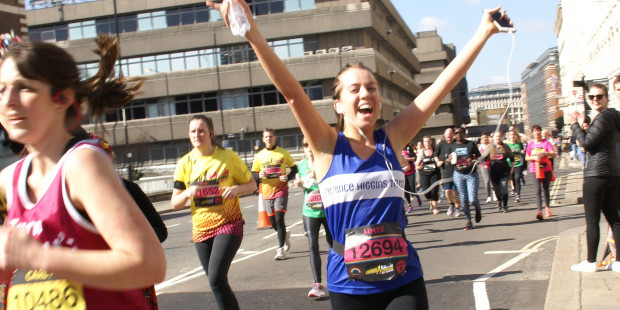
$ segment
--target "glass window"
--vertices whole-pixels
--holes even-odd
[[[284,2],[282,1],[272,1],[270,7],[270,12],[271,14],[278,13],[282,13],[284,10]]]
[[[220,11],[219,10],[209,9],[209,13],[210,21],[218,21],[223,19]]]
[[[198,113],[203,112],[202,100],[198,99],[200,100],[194,100],[190,101],[189,106],[190,104],[190,113]]]
[[[299,0],[285,0],[285,11],[288,12],[299,11],[300,9],[300,5]]]
[[[113,28],[114,22],[113,24],[113,18],[111,23],[109,19],[97,19],[96,21],[95,19],[96,29],[97,33],[101,33],[106,34],[111,33],[115,33],[115,32],[111,30],[115,29]]]
[[[271,91],[269,92],[265,92],[264,94],[264,98],[263,105],[273,105],[277,104],[277,95],[275,91]]]
[[[44,41],[55,41],[55,31],[51,30],[46,30],[48,31],[42,31],[41,34],[41,40]]]
[[[152,13],[152,19],[153,29],[159,29],[166,28],[167,26],[166,16],[165,11],[158,11]]]
[[[201,50],[199,51],[200,65],[201,68],[214,67],[215,65],[215,56],[212,49],[208,49],[206,50]]]
[[[185,70],[184,60],[183,57],[183,53],[175,53],[171,54],[171,71],[180,71]]]
[[[157,72],[163,73],[165,72],[169,72],[171,71],[171,67],[170,63],[169,56],[168,54],[164,55],[158,55],[155,57],[156,61],[156,68]]]
[[[171,10],[166,10],[166,18],[167,26],[169,27],[178,26],[180,21],[180,19],[178,9],[169,9]]]
[[[200,68],[200,64],[199,60],[198,51],[192,51],[190,52],[186,52],[185,55],[186,70],[196,69]]]
[[[140,58],[132,58],[128,60],[127,61],[128,67],[127,75],[132,76],[142,75],[142,69],[140,61]]]
[[[274,51],[278,56],[281,59],[289,58],[288,46],[284,45],[280,45],[278,46],[274,46]]]
[[[313,0],[300,0],[301,4],[301,10],[311,10],[315,8],[315,1]]]
[[[185,96],[178,96],[176,97],[175,98],[175,105],[176,115],[181,115],[190,113],[189,112],[187,102]]]
[[[213,97],[208,97],[210,98],[205,98],[205,103],[204,101],[205,112],[213,111],[217,111],[218,109],[217,102],[217,98]]]
[[[159,112],[158,105],[148,105],[146,108],[147,119],[148,118],[160,117]]]
[[[90,21],[86,21],[82,23],[83,33],[83,37],[86,38],[93,38],[97,36],[97,31],[94,19]]]
[[[56,27],[55,32],[55,37],[56,41],[64,41],[68,40],[68,29],[67,25],[60,25]]]
[[[203,5],[196,7],[196,21],[194,22],[199,23],[208,22],[209,20],[209,10],[207,6]]]
[[[269,12],[269,4],[267,3],[255,3],[254,5],[254,9],[253,11],[255,16],[262,15],[267,15]]]
[[[137,17],[138,29],[141,31],[149,30],[153,29],[152,21],[150,17],[151,17],[151,13],[141,13],[143,14],[138,14]]]
[[[80,25],[81,23],[77,22],[79,23],[70,23],[68,26],[68,30],[70,39],[73,40],[81,39],[83,38],[82,29]]]
[[[119,17],[119,24],[121,29],[119,30],[122,32],[133,32],[137,31],[138,27],[138,23],[136,17],[136,15],[128,15],[130,16],[125,16]]]
[[[181,17],[180,17],[182,26],[183,25],[192,24],[194,23],[194,15],[193,8],[191,7],[185,7],[187,8],[182,8],[180,9],[180,13]]]
[[[244,95],[238,95],[234,97],[234,108],[247,108],[248,106],[247,97],[244,93]]]
[[[222,107],[220,108],[223,110],[230,110],[234,108],[234,104],[233,97],[229,96],[225,96],[227,97],[222,97],[221,100]]]

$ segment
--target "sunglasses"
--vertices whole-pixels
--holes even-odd
[[[590,100],[594,100],[594,98],[595,98],[600,101],[601,100],[606,96],[603,94],[599,94],[597,95],[588,95],[588,97]]]

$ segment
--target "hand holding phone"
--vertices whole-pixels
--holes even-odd
[[[512,22],[504,15],[502,19],[502,14],[499,12],[497,12],[492,15],[493,20],[494,18],[494,23],[500,32],[516,32],[516,30],[512,24]]]

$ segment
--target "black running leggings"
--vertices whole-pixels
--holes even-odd
[[[272,227],[277,233],[278,237],[279,247],[283,247],[285,243],[286,237],[285,212],[280,211],[276,210],[274,215],[273,216],[269,216],[270,223]]]
[[[500,169],[496,169],[490,168],[490,176],[491,182],[493,186],[493,190],[497,199],[501,202],[504,207],[507,207],[508,199],[508,184],[510,176],[508,170],[508,174]]]
[[[537,207],[537,211],[542,211],[542,207],[541,188],[544,196],[545,207],[550,207],[550,194],[549,187],[550,185],[551,171],[546,171],[548,172],[544,172],[546,178],[542,179],[537,179],[535,171],[531,173],[536,197]]]
[[[379,309],[398,310],[424,310],[429,308],[428,299],[423,276],[412,282],[403,286],[387,292],[367,295],[354,295],[330,292],[330,298],[332,309],[371,310]]]
[[[328,244],[331,249],[333,240],[328,227],[326,218],[316,218],[305,216],[303,216],[303,222],[307,235],[309,244],[310,258],[310,262],[312,270],[315,283],[322,283],[321,270],[321,259],[319,251],[319,231],[322,224],[326,234],[325,236]]]
[[[415,185],[416,173],[411,173],[413,174],[405,175],[405,191],[415,193]],[[404,192],[405,199],[407,203],[411,204],[411,194]]]
[[[514,171],[512,177],[512,179],[516,195],[520,197],[521,191],[521,189],[522,185],[521,180],[523,177],[523,167],[525,166],[521,165],[523,166],[518,166],[514,167]]]
[[[586,227],[588,262],[596,262],[596,258],[600,237],[600,233],[599,224],[602,210],[608,223],[612,230],[615,240],[620,240],[620,217],[616,191],[618,190],[619,179],[612,177],[584,177],[583,191],[584,205],[586,221]],[[620,253],[620,247],[616,246],[616,258]]]
[[[430,175],[426,175],[422,173],[421,172],[420,180],[421,184],[421,188],[425,191],[432,185],[436,182],[440,180],[440,174],[438,173],[434,173]],[[424,194],[425,198],[431,201],[438,201],[439,199],[439,185],[438,183],[435,187]]]
[[[241,237],[225,234],[221,234],[202,242],[195,243],[195,247],[200,261],[207,275],[209,283],[219,309],[240,309],[235,296],[228,282],[227,275],[231,264],[241,244],[243,237]]]

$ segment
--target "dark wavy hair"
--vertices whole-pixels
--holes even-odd
[[[119,55],[119,48],[116,36],[100,34],[95,40],[97,47],[94,51],[100,58],[98,73],[85,80],[80,80],[80,74],[75,61],[71,55],[63,49],[54,44],[42,42],[34,42],[26,41],[11,44],[7,56],[13,59],[19,72],[23,77],[44,82],[51,85],[51,97],[58,92],[69,88],[74,90],[77,106],[67,109],[66,128],[74,128],[80,125],[81,113],[94,118],[98,124],[101,124],[102,117],[108,108],[119,108],[130,102],[134,98],[145,79],[140,78],[114,77],[114,67]]]

